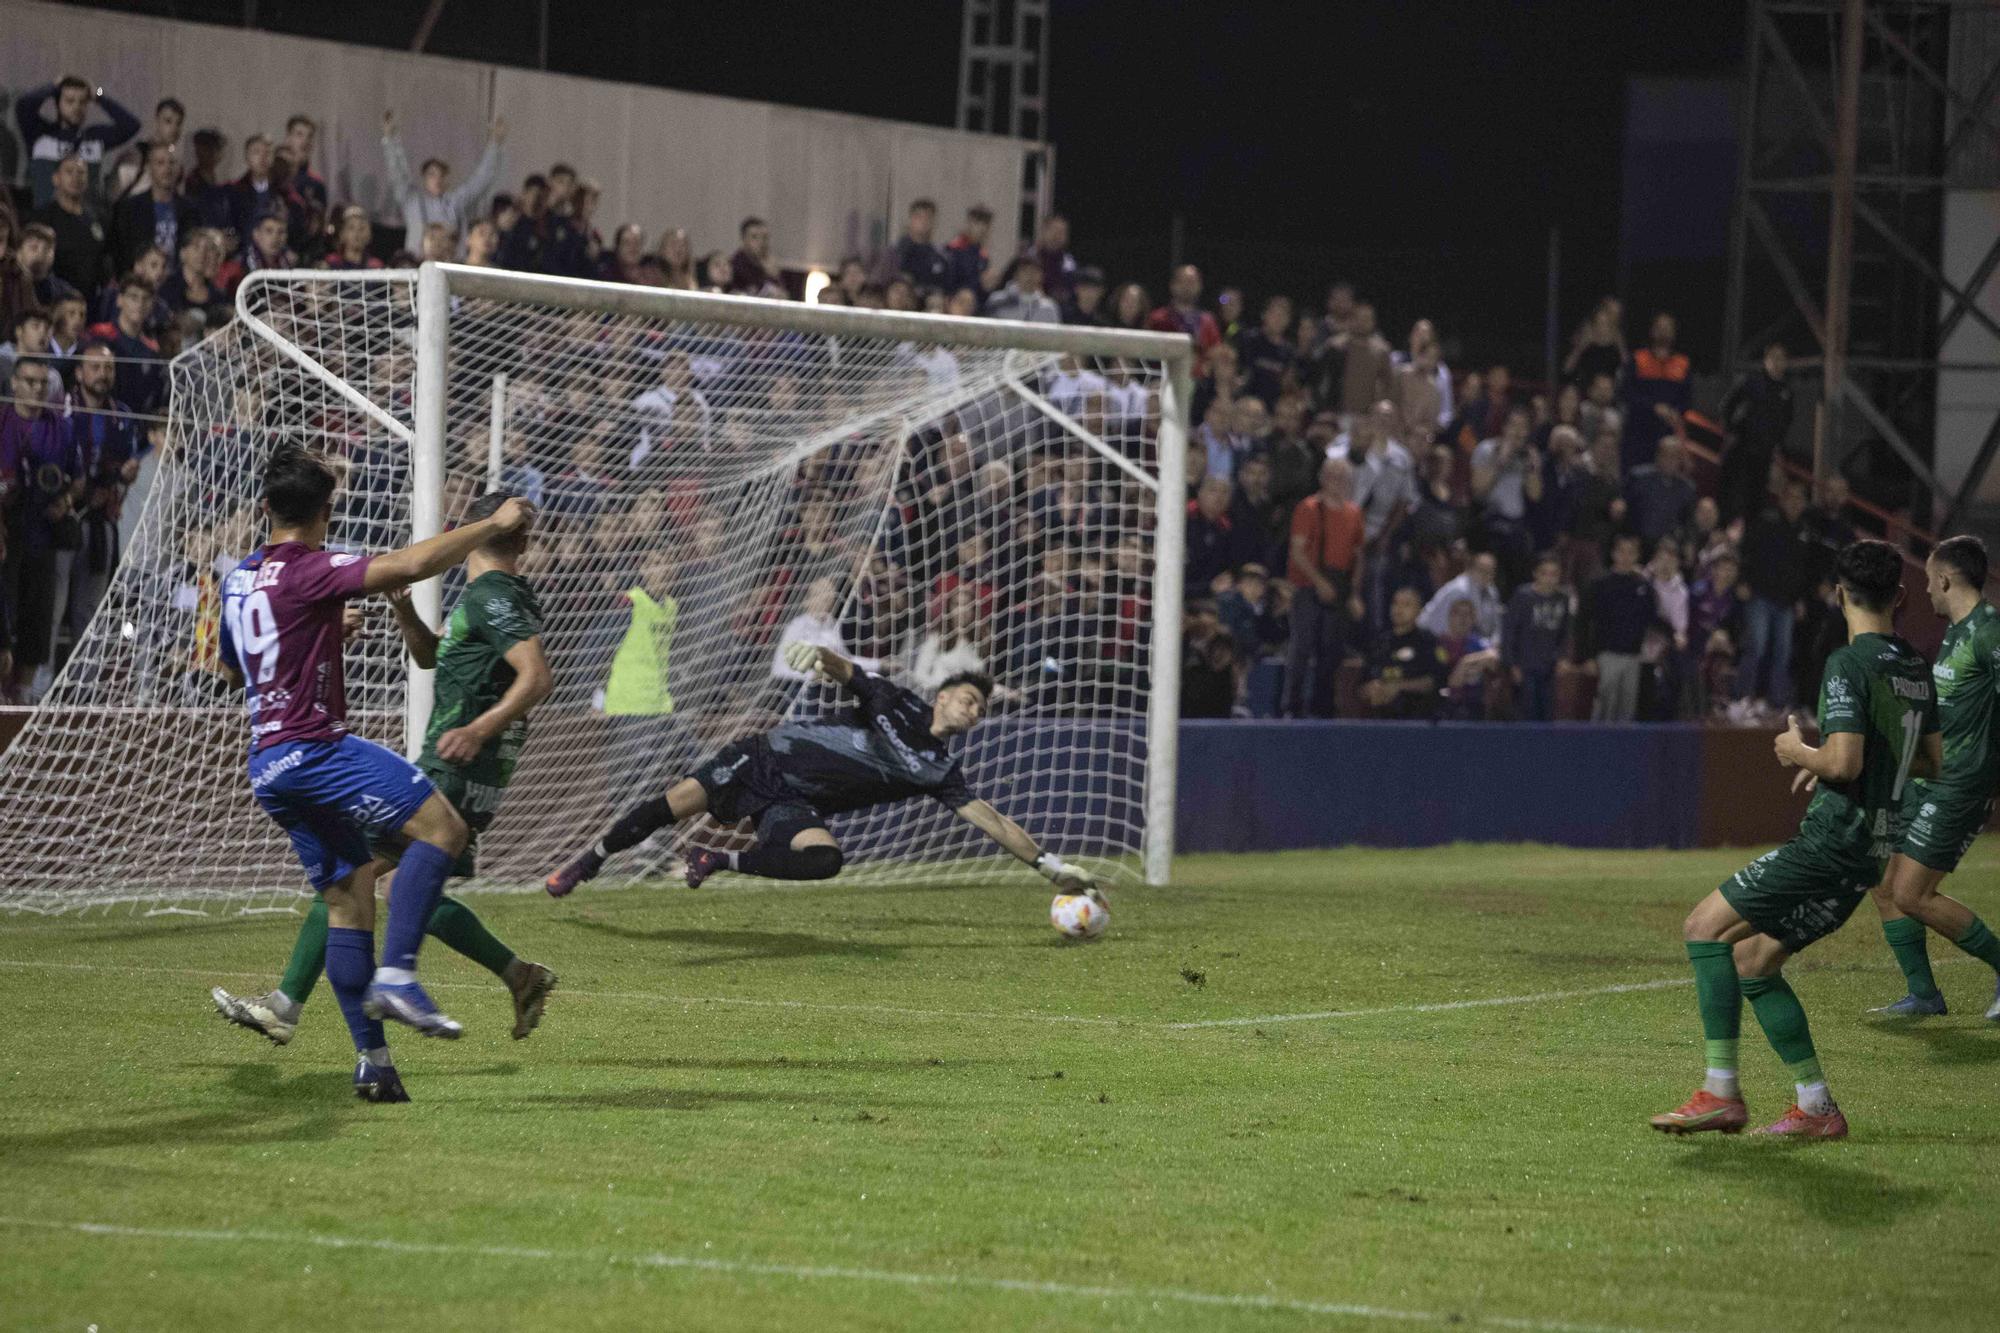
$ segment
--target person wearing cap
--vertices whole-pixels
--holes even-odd
[[[1078,268],[1074,276],[1071,296],[1062,306],[1063,322],[1069,324],[1101,326],[1107,323],[1108,317],[1101,307],[1107,288],[1102,268],[1094,265],[1086,265]]]

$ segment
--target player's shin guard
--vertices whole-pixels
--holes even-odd
[[[605,833],[592,850],[602,860],[639,844],[659,829],[674,822],[669,803],[663,795],[639,803],[620,816]]]
[[[1768,1040],[1787,1067],[1796,1083],[1803,1085],[1818,1085],[1824,1080],[1810,1033],[1805,1011],[1788,981],[1781,975],[1769,977],[1746,977],[1741,979],[1740,986]]]
[[[383,941],[382,967],[413,972],[423,936],[442,895],[443,886],[456,857],[429,842],[415,841],[410,844],[398,862]]]
[[[358,1052],[382,1049],[386,1042],[381,1022],[366,1017],[363,1011],[363,998],[374,972],[373,940],[371,931],[347,928],[330,928],[327,933],[325,970]]]
[[[328,941],[328,909],[324,900],[316,896],[299,929],[292,954],[278,988],[293,1003],[302,1006],[309,997],[325,967]]]
[[[844,863],[843,852],[836,846],[820,844],[797,849],[786,846],[756,846],[737,854],[731,868],[745,874],[784,880],[827,880],[838,874]]]
[[[508,965],[515,959],[515,953],[492,934],[472,909],[449,895],[442,895],[428,922],[427,932],[442,943],[504,979]]]

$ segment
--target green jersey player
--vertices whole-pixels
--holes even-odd
[[[1784,1117],[1759,1132],[1817,1138],[1845,1137],[1848,1123],[1828,1091],[1801,1004],[1781,971],[1789,957],[1840,927],[1880,877],[1884,861],[1899,843],[1903,793],[1911,777],[1935,777],[1943,764],[1931,673],[1920,654],[1893,633],[1894,614],[1901,597],[1901,556],[1886,543],[1864,539],[1845,548],[1837,560],[1838,593],[1850,640],[1826,661],[1819,704],[1820,747],[1805,744],[1795,716],[1774,744],[1780,765],[1800,770],[1794,786],[1810,783],[1817,789],[1794,839],[1742,869],[1696,906],[1683,925],[1686,949],[1693,968],[1707,1057],[1706,1081],[1682,1107],[1652,1118],[1652,1126],[1667,1133],[1738,1132],[1749,1120],[1736,1078],[1741,1009],[1745,999],[1796,1084],[1797,1100]]]
[[[526,738],[528,712],[551,692],[552,679],[540,640],[542,613],[533,589],[517,570],[530,539],[528,528],[474,551],[466,561],[467,584],[449,618],[442,642],[413,610],[407,596],[390,598],[400,631],[417,666],[436,669],[435,703],[418,766],[461,816],[469,834],[452,875],[473,876],[478,838],[494,819]],[[491,934],[468,906],[446,894],[430,918],[427,933],[494,972],[512,992],[515,1012],[514,1038],[524,1038],[537,1026],[557,976],[541,965],[523,960]],[[210,992],[221,1015],[282,1045],[291,1039],[305,1003],[323,971],[327,932],[326,906],[317,901],[300,928],[291,961],[276,989],[260,997],[235,996],[217,986]],[[373,845],[378,876],[388,874],[403,848],[379,838]],[[467,517],[472,522],[494,513],[509,496],[493,492],[474,502]]]
[[[1927,591],[1935,610],[1949,621],[1933,670],[1944,746],[1943,772],[1934,780],[1911,782],[1903,803],[1904,834],[1874,895],[1882,915],[1884,932],[1909,984],[1905,998],[1872,1012],[1895,1017],[1945,1014],[1947,1005],[1933,978],[1926,947],[1925,927],[1937,932],[2000,973],[2000,939],[1963,903],[1938,891],[1990,817],[2000,773],[2000,619],[2000,611],[1982,598],[1989,566],[1985,547],[1976,537],[1960,536],[1941,542],[1927,562]],[[2000,1022],[2000,981],[1996,981],[1995,997],[1984,1017]]]

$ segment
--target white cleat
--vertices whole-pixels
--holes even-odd
[[[1996,981],[1995,996],[1993,1002],[1985,1012],[1984,1016],[1987,1021],[2000,1022],[2000,981]]]
[[[227,1021],[260,1034],[279,1047],[290,1042],[296,1030],[296,1022],[286,1021],[268,1002],[269,996],[243,997],[234,996],[219,986],[211,989],[211,996],[218,1011]]]

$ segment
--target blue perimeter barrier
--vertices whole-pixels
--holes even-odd
[[[1687,848],[1697,846],[1702,796],[1702,733],[1700,725],[1534,724],[1230,720],[1181,723],[1175,846],[1178,852],[1260,851],[1347,846],[1418,847],[1462,841],[1537,842],[1588,848]]]

